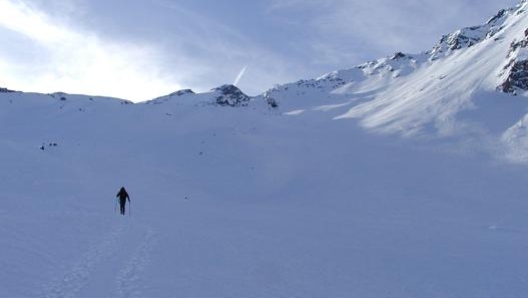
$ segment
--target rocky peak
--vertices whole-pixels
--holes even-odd
[[[175,96],[179,97],[187,94],[195,94],[195,92],[193,90],[189,89],[184,89],[182,90],[181,90],[174,92],[169,95],[170,96],[174,97]]]
[[[500,10],[497,14],[488,20],[485,25],[467,27],[456,31],[447,35],[443,35],[438,43],[429,53],[431,56],[430,60],[435,60],[442,56],[448,55],[452,52],[458,50],[471,47],[478,43],[479,43],[486,39],[494,37],[496,34],[504,28],[504,24],[510,15],[517,11],[519,12],[521,7],[525,0],[514,8]]]
[[[488,24],[487,25],[479,26],[467,27],[456,31],[448,35],[443,35],[441,39],[438,44],[434,47],[430,53],[431,55],[431,60],[435,60],[442,56],[448,55],[453,51],[459,50],[464,48],[468,48],[480,42],[486,38],[493,36],[497,32],[497,28],[496,28]]]
[[[215,94],[215,103],[221,106],[229,106],[233,107],[240,106],[247,106],[251,99],[252,98],[242,92],[239,88],[233,85],[223,85],[212,90]]]
[[[17,91],[11,90],[7,88],[0,87],[0,93],[13,93]]]
[[[507,16],[508,10],[504,9],[500,9],[497,14],[489,19],[486,23],[487,24],[494,24]]]
[[[389,59],[393,60],[397,60],[405,58],[408,58],[409,56],[401,52],[398,52],[396,53]]]

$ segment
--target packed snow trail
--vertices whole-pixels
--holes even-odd
[[[141,243],[135,250],[131,258],[123,269],[119,273],[117,279],[117,286],[119,297],[123,297],[127,298],[132,297],[144,297],[143,292],[144,290],[148,290],[148,285],[142,284],[141,279],[146,266],[149,265],[151,254],[153,254],[157,241],[157,236],[154,231],[149,229]]]
[[[87,287],[93,277],[98,276],[93,272],[104,262],[107,266],[107,260],[115,258],[119,251],[119,246],[122,241],[124,226],[122,225],[112,231],[102,240],[90,247],[81,255],[80,260],[76,261],[71,268],[68,268],[65,273],[59,275],[59,280],[53,282],[48,288],[44,297],[81,297],[81,291]]]
[[[68,263],[65,268],[53,273],[54,278],[43,286],[43,290],[39,297],[92,297],[103,294],[114,297],[143,297],[141,293],[141,272],[148,263],[150,255],[156,244],[156,234],[153,229],[126,218],[116,215],[117,219],[106,229],[102,231],[102,236],[96,238],[94,243],[88,244],[86,248],[81,248],[78,255],[72,263]]]

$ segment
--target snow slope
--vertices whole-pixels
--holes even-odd
[[[366,63],[355,68],[333,72],[313,80],[305,80],[275,87],[264,94],[263,99],[272,99],[285,109],[295,113],[310,111],[332,110],[331,119],[358,119],[360,125],[370,131],[416,137],[439,137],[445,140],[454,138],[458,141],[471,139],[474,148],[484,148],[494,157],[515,163],[528,161],[526,133],[523,125],[527,107],[526,92],[528,88],[527,56],[528,36],[528,2],[523,1],[516,7],[501,11],[484,25],[465,28],[443,37],[432,50],[419,54],[409,54],[397,53],[390,57]]]
[[[507,58],[512,38],[521,38],[527,22],[524,0],[518,7],[500,13],[466,40],[464,30],[442,39],[441,46],[420,55],[401,54],[310,80],[278,86],[258,97],[250,98],[232,86],[223,86],[199,95],[187,89],[137,105],[118,99],[58,93],[50,95],[0,91],[0,236],[0,297],[480,297],[524,297],[528,295],[527,257],[528,241],[526,155],[526,100],[520,87],[514,87],[518,96],[498,91],[509,75]],[[124,218],[115,212],[115,194],[124,185],[131,195],[132,207]],[[508,55],[522,62],[522,46]]]
[[[189,96],[156,104],[129,104],[111,99],[67,96],[65,101],[45,95],[9,94],[1,97],[2,124],[0,132],[2,166],[1,212],[0,296],[5,297],[495,297],[520,297],[528,292],[525,256],[528,226],[525,211],[528,207],[525,168],[488,163],[489,159],[478,155],[448,155],[423,147],[414,141],[366,133],[349,121],[329,121],[327,112],[311,115],[284,115],[263,105],[234,108],[210,104],[206,95],[201,99]],[[132,215],[123,218],[115,213],[115,195],[122,184],[128,189],[132,200]]]

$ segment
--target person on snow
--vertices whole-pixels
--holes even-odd
[[[119,198],[120,208],[120,212],[123,216],[125,213],[125,207],[127,198],[130,203],[130,199],[129,196],[124,187],[122,187],[115,197],[117,197]]]

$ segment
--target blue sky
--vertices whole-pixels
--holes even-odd
[[[343,0],[256,0],[250,1],[198,0],[0,0],[0,82],[0,86],[24,91],[47,92],[62,91],[72,93],[115,96],[136,101],[146,100],[184,88],[191,88],[198,92],[205,91],[225,83],[238,82],[238,86],[249,95],[259,94],[276,84],[316,77],[333,70],[347,68],[397,52],[417,53],[428,50],[444,35],[465,26],[482,24],[500,9],[514,6],[518,0],[499,1],[443,0],[414,1],[372,0],[367,1]]]

